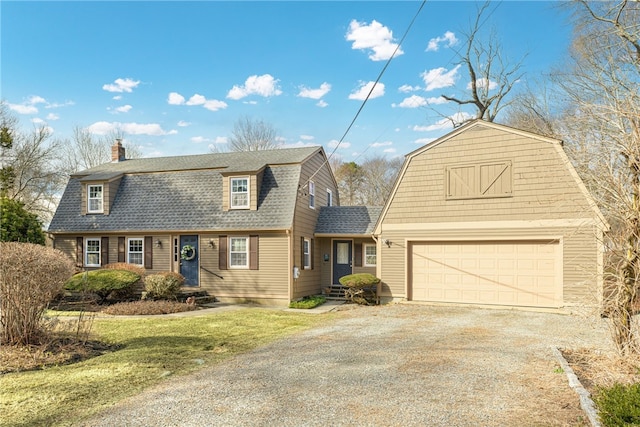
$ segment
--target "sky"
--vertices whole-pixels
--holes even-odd
[[[97,136],[119,132],[127,143],[137,146],[144,158],[225,151],[235,123],[244,118],[264,122],[276,130],[278,144],[287,147],[322,145],[328,154],[359,163],[374,156],[401,157],[452,130],[448,116],[463,118],[474,112],[443,101],[441,95],[461,95],[469,84],[469,76],[459,62],[459,54],[479,4],[462,1],[427,1],[420,11],[421,1],[204,1],[182,2],[160,1],[2,1],[0,5],[1,34],[0,73],[0,96],[25,129],[48,125],[54,138],[71,139],[74,127],[87,128]],[[492,33],[501,43],[505,60],[522,63],[516,91],[561,63],[570,43],[571,29],[555,1],[502,1],[489,4],[479,35],[485,41]],[[403,43],[398,44],[414,19]]]

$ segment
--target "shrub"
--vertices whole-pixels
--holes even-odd
[[[136,294],[137,294],[139,298],[139,293],[143,290],[144,280],[146,273],[146,269],[139,265],[121,262],[105,264],[102,269],[123,270],[132,272],[140,276],[139,280],[131,286],[124,289],[113,291],[109,296],[111,299],[120,301],[127,300],[137,299]]]
[[[4,197],[0,197],[0,241],[7,242],[26,242],[45,245],[45,235],[42,229],[42,223],[36,215],[27,211],[22,202]]]
[[[29,243],[8,242],[0,244],[0,343],[24,345],[38,344],[41,339],[46,337],[42,322],[42,318],[47,305],[62,291],[64,283],[73,273],[75,268],[73,262],[60,251],[51,248]]]
[[[152,315],[176,313],[196,310],[196,306],[174,301],[136,301],[132,302],[126,302],[114,304],[107,307],[103,310],[104,313],[112,315]]]
[[[142,278],[146,275],[146,269],[139,265],[121,262],[116,263],[110,263],[103,266],[102,268],[105,269],[121,270],[130,271],[136,274]]]
[[[345,298],[349,301],[364,305],[371,305],[377,303],[377,289],[373,289],[380,281],[380,279],[369,273],[358,273],[344,276],[339,279],[340,284],[346,287],[345,294]]]
[[[173,272],[163,272],[161,273],[153,274],[146,277],[145,282],[145,289],[146,293],[145,298],[171,300],[176,300],[179,292],[185,281],[185,278],[180,274]]]
[[[100,298],[102,303],[113,291],[124,291],[131,287],[140,279],[139,275],[131,271],[123,270],[101,269],[76,274],[69,280],[65,283],[64,287],[66,290],[78,292],[88,292],[95,293]]]
[[[604,426],[640,425],[640,384],[637,383],[629,385],[615,384],[612,388],[600,389],[594,400],[598,408],[600,419]]]
[[[323,296],[310,296],[303,299],[299,301],[293,301],[289,303],[289,308],[302,309],[310,309],[320,305],[326,302],[326,298]]]

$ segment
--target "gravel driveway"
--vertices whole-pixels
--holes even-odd
[[[593,318],[521,311],[397,304],[377,307],[357,307],[339,312],[339,320],[257,349],[186,377],[172,379],[144,393],[108,409],[101,415],[82,425],[91,426],[438,426],[587,425],[576,394],[568,385],[565,374],[558,371],[550,346],[569,348],[606,348],[609,337],[603,321]]]

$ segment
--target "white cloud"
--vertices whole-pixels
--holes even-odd
[[[194,94],[186,103],[186,105],[192,106],[193,105],[202,105],[206,103],[206,98],[202,95],[198,94]]]
[[[185,100],[183,96],[176,92],[170,92],[168,96],[167,102],[171,105],[180,105],[184,104]]]
[[[413,86],[405,84],[406,85],[403,85],[398,88],[399,92],[406,93],[419,90],[421,88],[418,86]]]
[[[32,95],[27,99],[26,103],[29,104],[33,105],[41,103],[47,103],[45,99],[41,97],[36,95]]]
[[[324,108],[328,106],[328,103],[323,100],[319,100],[316,104],[316,106],[321,107],[319,108]]]
[[[221,109],[226,109],[228,105],[228,104],[223,101],[215,100],[206,100],[203,106],[205,108],[211,111],[217,111]]]
[[[398,47],[398,43],[393,43],[393,35],[391,30],[374,20],[368,25],[352,19],[346,37],[346,41],[352,41],[352,49],[356,49],[363,50],[368,49],[373,51],[368,58],[374,61],[386,60],[392,57],[396,48]],[[404,52],[398,48],[396,56],[402,55]]]
[[[132,108],[132,106],[127,104],[127,105],[122,106],[115,108],[115,110],[116,112],[125,113],[129,112]]]
[[[6,103],[11,110],[16,112],[20,114],[37,114],[38,112],[38,108],[33,105],[17,104]]]
[[[306,135],[300,135],[300,139],[302,140],[306,140],[306,141],[315,139],[314,136]]]
[[[121,100],[123,98],[122,95],[116,95],[111,98],[114,100]]]
[[[366,83],[361,82],[359,88],[353,92],[349,95],[348,99],[359,100],[365,100],[375,82],[371,81]],[[383,83],[379,83],[375,85],[375,86],[368,99],[373,99],[384,95],[384,89],[385,87]]]
[[[63,103],[47,103],[49,104],[45,105],[45,108],[49,109],[52,108],[57,108],[75,105],[75,102],[71,101],[66,101]]]
[[[378,147],[389,146],[393,145],[393,142],[389,141],[384,141],[386,142],[377,142],[372,144],[371,146],[375,148]]]
[[[243,86],[234,85],[232,89],[228,92],[227,97],[234,100],[238,100],[250,95],[258,95],[264,97],[277,96],[283,93],[277,86],[278,80],[269,74],[265,74],[260,76],[257,75],[253,75],[247,78]]]
[[[428,104],[426,99],[423,96],[413,95],[407,98],[406,98],[399,104],[392,103],[392,107],[407,108],[417,108],[425,106]]]
[[[447,130],[453,128],[453,123],[460,124],[468,120],[473,118],[473,116],[465,112],[460,112],[450,116],[442,119],[431,125],[425,126],[414,126],[413,131],[428,131]]]
[[[183,121],[185,120],[181,120],[176,124],[180,127],[186,127],[191,125],[191,123],[189,122]]]
[[[396,151],[396,149],[394,148],[388,148],[383,150],[384,153],[395,153]]]
[[[493,90],[497,88],[498,84],[497,82],[490,80],[486,78],[481,78],[476,80],[476,86],[479,88],[487,88],[487,85],[489,90]],[[472,86],[470,81],[467,85],[467,90],[470,90]]]
[[[58,115],[54,113],[49,113],[46,117],[47,120],[52,121],[58,120],[60,118],[59,115]]]
[[[228,137],[224,136],[217,136],[214,141],[214,143],[219,144],[224,144],[228,143]]]
[[[201,136],[197,136],[195,137],[190,138],[191,141],[198,144],[200,143],[207,142],[210,140]]]
[[[327,146],[331,148],[335,148],[338,147],[339,140],[332,140],[328,142]],[[341,149],[346,149],[350,147],[352,143],[344,141],[339,145],[340,150]]]
[[[173,129],[169,131],[165,134],[169,135],[173,135],[178,134],[178,131],[174,129]]]
[[[92,124],[88,128],[91,133],[102,135],[105,135],[111,132],[118,132],[118,131],[129,134],[138,135],[142,134],[156,136],[178,133],[175,131],[165,132],[159,124],[152,123],[146,124],[131,123],[109,122],[101,121]]]
[[[117,93],[125,92],[130,93],[135,88],[139,85],[140,81],[135,81],[130,78],[123,79],[118,77],[112,84],[104,84],[102,89],[109,92],[119,92]]]
[[[31,122],[35,124],[42,124],[46,123],[43,119],[36,117],[32,119],[31,118]]]
[[[448,102],[446,99],[441,96],[439,97],[431,97],[427,98],[427,103],[430,105],[437,105],[444,104]]]
[[[461,65],[458,65],[448,72],[446,68],[441,67],[433,69],[426,71],[421,74],[426,86],[425,90],[428,91],[441,88],[449,87],[454,85],[456,80],[458,71]]]
[[[443,36],[433,38],[429,40],[428,45],[426,51],[438,51],[441,44],[445,44],[447,48],[455,45],[459,42],[454,33],[450,31],[446,31]]]
[[[326,95],[331,89],[331,84],[325,82],[320,85],[320,87],[316,89],[307,88],[303,86],[300,88],[300,92],[297,96],[305,98],[316,99],[320,99]]]

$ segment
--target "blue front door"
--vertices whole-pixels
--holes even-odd
[[[346,275],[352,274],[352,241],[348,240],[334,240],[333,243],[333,284],[339,284],[339,279]]]
[[[198,235],[184,235],[180,237],[180,272],[185,278],[185,286],[199,286],[199,270]]]

